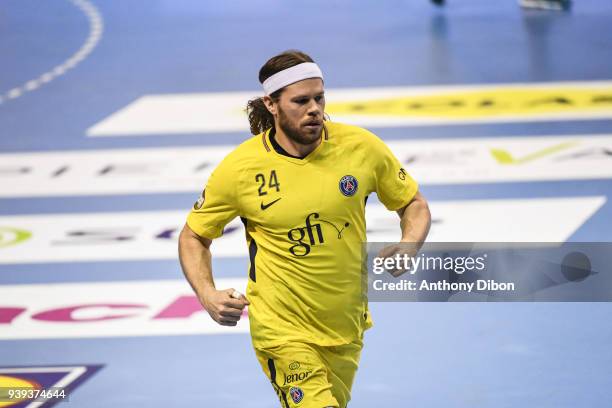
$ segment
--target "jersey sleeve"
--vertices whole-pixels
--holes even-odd
[[[220,237],[226,224],[239,215],[239,205],[236,192],[238,181],[238,169],[233,165],[231,160],[226,157],[211,174],[203,191],[201,196],[194,205],[187,218],[187,224],[191,230],[200,236],[211,239]]]
[[[373,135],[372,144],[375,162],[375,190],[379,199],[385,206],[389,210],[395,211],[407,205],[413,198],[418,190],[418,183],[411,177],[385,143],[377,137]]]

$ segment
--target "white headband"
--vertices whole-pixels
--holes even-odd
[[[269,95],[278,90],[286,86],[305,79],[314,78],[319,78],[323,79],[322,73],[319,67],[314,63],[306,62],[294,66],[276,73],[263,82],[263,88],[266,95]]]

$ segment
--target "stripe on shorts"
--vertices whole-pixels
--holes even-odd
[[[268,366],[270,373],[270,377],[272,385],[276,392],[284,408],[290,408],[287,400],[286,395],[282,390],[276,383],[276,370],[274,360],[270,358],[268,361]]]

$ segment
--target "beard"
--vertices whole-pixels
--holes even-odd
[[[279,109],[279,126],[286,136],[291,140],[296,143],[303,145],[309,145],[314,143],[318,141],[321,137],[322,127],[316,132],[307,131],[297,126],[294,126],[288,119],[282,110]]]

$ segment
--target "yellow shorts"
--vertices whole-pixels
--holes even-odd
[[[350,400],[350,394],[353,382],[358,366],[363,344],[360,340],[349,344],[327,347],[304,343],[290,343],[266,349],[255,349],[256,355],[264,371],[270,380],[280,400],[281,408],[321,408],[330,407],[345,408]]]

